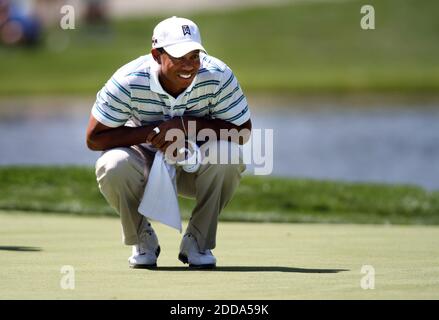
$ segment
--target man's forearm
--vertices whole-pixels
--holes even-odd
[[[185,130],[188,135],[194,134],[197,136],[189,138],[196,138],[200,142],[205,141],[207,136],[211,139],[212,134],[216,140],[225,140],[234,142],[239,144],[243,144],[247,142],[251,133],[251,122],[249,121],[241,126],[237,126],[229,122],[218,119],[211,119],[188,116],[183,116],[184,129],[182,125],[181,119],[177,118],[164,122],[160,125],[152,125],[139,127],[131,127],[123,126],[115,128],[108,128],[90,133],[87,137],[87,144],[90,149],[97,151],[106,150],[118,147],[127,147],[147,142],[148,135],[152,144],[159,149],[172,143],[171,141],[166,144],[164,134],[170,129],[178,129]],[[156,126],[159,126],[164,133],[159,135],[162,137],[154,140],[155,134],[150,135]],[[196,128],[194,133],[192,128]]]
[[[102,131],[94,134],[87,142],[90,149],[98,151],[101,150],[106,150],[118,147],[127,147],[138,144],[145,143],[147,135],[152,131],[155,126],[149,126],[135,127],[131,127],[123,126]]]

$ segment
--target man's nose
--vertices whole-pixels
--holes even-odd
[[[196,67],[196,62],[193,61],[189,59],[184,59],[182,65],[182,69],[185,71],[193,71]]]

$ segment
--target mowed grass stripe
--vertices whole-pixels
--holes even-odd
[[[417,186],[361,183],[351,183],[336,181],[327,181],[251,176],[244,176],[234,197],[219,218],[224,221],[304,222],[352,223],[439,224],[439,191],[428,191]],[[99,192],[93,168],[89,167],[0,167],[0,209],[14,211],[18,210],[50,212],[62,212],[80,215],[97,216],[117,216]],[[180,205],[184,217],[188,218],[195,204],[194,200],[180,198]]]
[[[438,0],[371,0],[366,3],[376,8],[376,29],[364,31],[360,26],[362,15],[359,10],[365,3],[359,0],[344,1],[294,1],[280,5],[200,13],[188,16],[200,26],[204,46],[210,54],[221,59],[231,67],[245,92],[292,93],[331,93],[362,92],[420,94],[437,92],[439,85],[439,49],[437,19],[439,4]],[[77,94],[94,95],[119,67],[141,55],[147,54],[150,46],[148,40],[155,25],[167,15],[111,21],[111,31],[107,36],[93,32],[84,24],[68,33],[69,45],[63,50],[54,50],[47,44],[34,48],[0,48],[1,57],[0,64],[0,96],[11,96],[59,94]],[[46,39],[52,39],[60,36],[55,29],[46,31]]]

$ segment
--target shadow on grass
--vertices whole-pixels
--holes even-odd
[[[220,266],[213,269],[206,269],[183,267],[175,267],[171,266],[169,267],[157,267],[151,270],[160,271],[198,271],[221,272],[276,272],[299,273],[336,273],[346,271],[350,271],[347,269],[318,269],[300,268],[296,268],[277,266]]]
[[[42,251],[42,249],[38,247],[17,246],[0,246],[0,251],[14,251],[31,252]]]

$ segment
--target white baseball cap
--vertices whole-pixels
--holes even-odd
[[[163,48],[170,55],[177,58],[181,57],[194,50],[201,50],[206,52],[201,43],[201,38],[199,30],[195,23],[188,19],[173,16],[160,22],[154,29],[152,39],[152,48]]]

